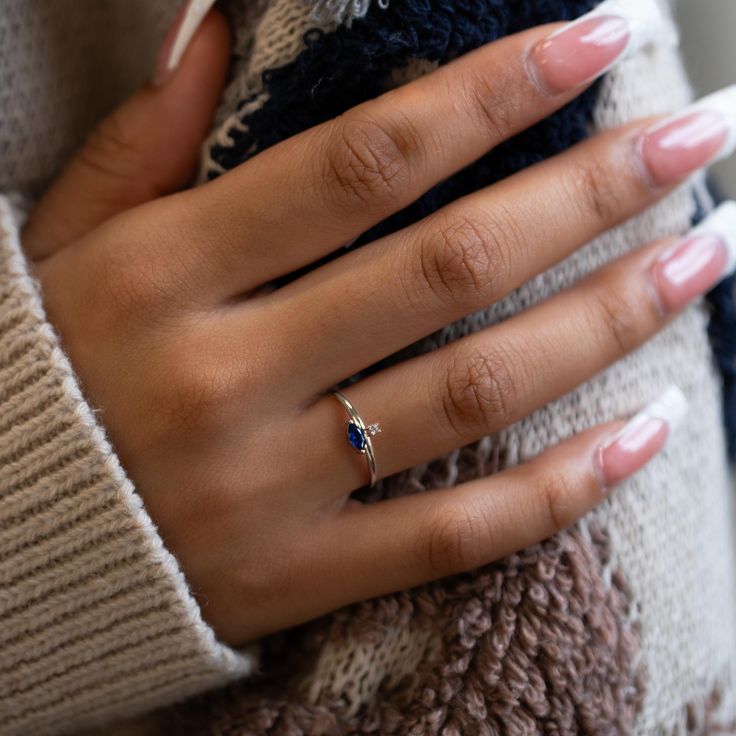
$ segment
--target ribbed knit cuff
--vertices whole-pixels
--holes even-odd
[[[255,663],[255,650],[236,651],[220,643],[203,620],[174,557],[168,552],[81,393],[71,367],[43,313],[41,298],[19,247],[18,222],[8,198],[0,197],[0,735],[60,734],[168,704],[251,673]]]

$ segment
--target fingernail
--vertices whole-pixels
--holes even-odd
[[[655,125],[643,134],[641,145],[642,155],[653,184],[660,186],[673,184],[697,170],[730,156],[736,148],[736,84],[702,99],[683,111]]]
[[[661,307],[664,313],[677,311],[707,292],[724,278],[736,271],[736,202],[729,201],[718,207],[683,239],[666,250],[652,265],[652,274]]]
[[[533,74],[542,87],[552,94],[567,91],[592,80],[604,73],[617,63],[632,56],[645,46],[656,41],[675,46],[679,40],[673,22],[663,14],[655,0],[606,0],[593,10],[554,33],[535,47],[530,56]]]
[[[601,446],[596,456],[596,468],[603,490],[606,491],[638,471],[663,449],[671,435],[681,423],[687,412],[687,400],[680,389],[673,385],[638,413],[618,432]]]
[[[156,86],[161,86],[167,83],[178,67],[190,42],[204,19],[216,0],[188,0],[181,9],[163,41],[152,82]]]

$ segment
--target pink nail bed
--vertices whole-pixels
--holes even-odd
[[[676,45],[678,40],[676,28],[669,18],[663,13],[656,0],[605,0],[588,13],[563,26],[536,46],[530,55],[530,71],[541,87],[550,94],[557,94],[573,89],[602,75],[617,63],[633,56],[643,48],[654,43],[671,46]]]
[[[661,126],[657,126],[644,135],[641,147],[642,155],[653,183],[659,186],[665,186],[676,182],[717,159],[729,140],[730,132],[729,121],[716,111],[703,110],[684,115]]]
[[[215,5],[215,0],[186,0],[179,12],[172,26],[164,39],[152,81],[155,86],[161,86],[167,83],[178,67],[188,47],[209,11]]]
[[[181,7],[163,40],[160,48],[154,73],[152,80],[153,85],[159,87],[165,85],[169,80],[173,74],[174,68],[170,65],[170,61],[173,49],[185,19],[189,3]]]
[[[534,49],[531,58],[543,86],[552,93],[560,93],[574,88],[586,82],[594,79],[610,67],[623,53],[629,45],[630,37],[629,23],[623,18],[610,16],[592,18],[569,26],[544,41]]]
[[[694,172],[730,156],[736,149],[736,84],[703,98],[684,110],[658,123],[644,132],[640,140],[640,153],[652,184],[662,186],[674,184]]]
[[[729,201],[722,204],[707,216],[700,225],[682,240],[666,250],[652,265],[652,276],[660,303],[664,313],[677,311],[705,293],[736,269],[736,202]]]
[[[720,281],[728,259],[727,247],[719,237],[713,235],[705,234],[687,240],[677,246],[653,265],[653,272],[661,303],[666,312],[676,311],[703,294]]]
[[[656,399],[638,413],[617,433],[601,446],[596,456],[596,469],[604,491],[609,489],[628,478],[639,470],[663,449],[672,433],[681,422],[687,410],[687,401],[679,388],[671,386]]]

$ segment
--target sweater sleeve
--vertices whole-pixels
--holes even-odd
[[[53,330],[44,316],[40,294],[19,246],[20,213],[8,197],[0,196],[0,735],[60,734],[145,712],[249,674],[256,664],[256,648],[235,650],[219,642],[204,621],[177,562],[164,545],[83,395]]]

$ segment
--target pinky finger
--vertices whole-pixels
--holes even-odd
[[[681,391],[673,385],[626,423],[616,422],[600,426],[577,435],[540,455],[530,462],[497,475],[469,482],[457,487],[365,505],[349,505],[333,522],[332,533],[323,535],[333,550],[334,573],[340,584],[332,587],[347,599],[335,603],[339,605],[387,593],[479,567],[538,542],[569,526],[604,499],[611,488],[639,470],[661,451],[686,412],[687,402]],[[340,555],[334,555],[335,548],[342,550]]]

